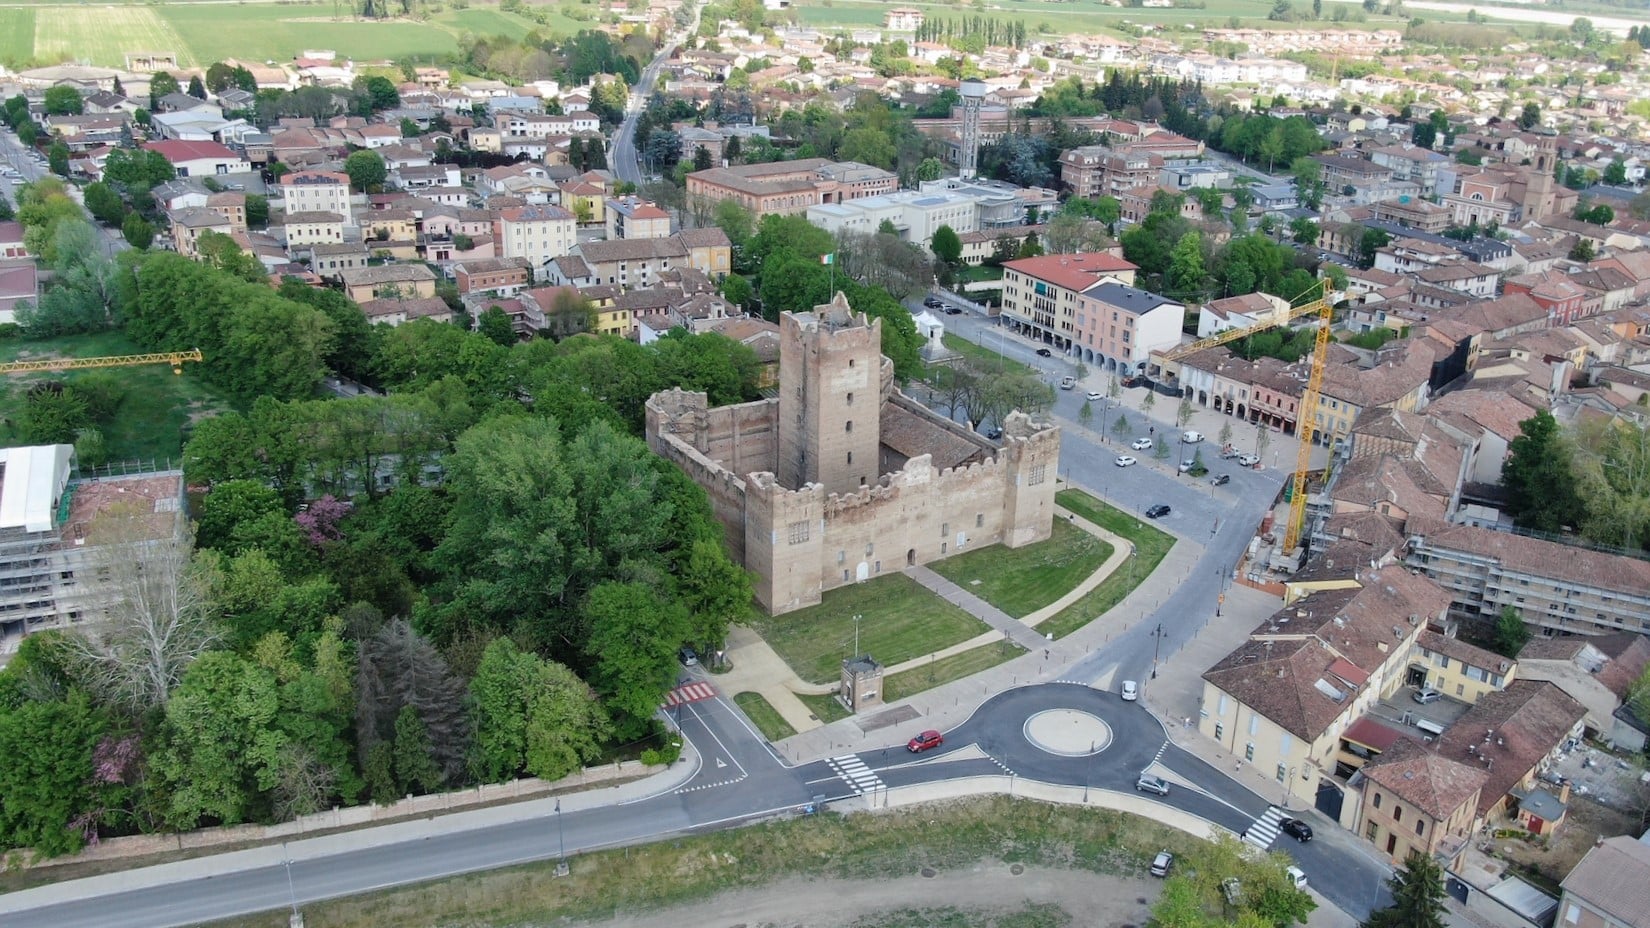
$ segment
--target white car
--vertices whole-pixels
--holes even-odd
[[[1132,450],[1150,450],[1153,446],[1153,439],[1142,437],[1135,440],[1131,445]]]
[[[1238,463],[1242,466],[1248,467],[1257,464],[1260,459],[1258,455],[1252,454],[1242,454],[1237,459]]]
[[[1132,456],[1124,455],[1117,457],[1114,462],[1117,467],[1126,467],[1131,466],[1137,463],[1137,459]]]
[[[1103,399],[1103,395],[1097,391],[1091,391],[1086,394],[1086,399],[1089,401],[1099,401]]]
[[[1136,681],[1130,680],[1126,680],[1122,682],[1120,696],[1125,701],[1136,701],[1138,698],[1138,685]]]

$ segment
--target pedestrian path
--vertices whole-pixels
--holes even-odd
[[[717,694],[715,688],[706,682],[695,682],[674,688],[667,693],[664,707],[667,708],[712,698]]]
[[[869,768],[857,755],[850,754],[831,758],[827,762],[829,767],[851,788],[855,795],[862,795],[867,792],[874,792],[885,788],[885,784],[876,773]]]
[[[1243,841],[1264,851],[1270,848],[1280,834],[1279,822],[1288,817],[1283,810],[1273,806],[1269,806],[1266,813],[1252,823],[1243,834]]]
[[[993,605],[925,566],[915,566],[904,569],[906,575],[935,594],[984,622],[1005,637],[1028,650],[1044,647],[1045,642],[1042,636],[1033,631],[1022,622],[1012,617]],[[897,665],[884,671],[885,675],[898,672],[901,668]],[[930,660],[926,655],[917,659],[919,665]]]

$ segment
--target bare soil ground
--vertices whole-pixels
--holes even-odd
[[[1079,924],[1101,928],[1131,928],[1145,924],[1162,885],[1159,881],[982,861],[973,868],[923,877],[882,880],[789,880],[756,889],[729,892],[700,903],[642,914],[622,914],[612,919],[581,923],[592,928],[773,928],[850,928],[857,925],[888,924],[887,918],[897,918],[899,924],[967,925],[1020,924],[1055,927]]]

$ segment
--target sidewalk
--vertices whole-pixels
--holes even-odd
[[[1203,672],[1240,645],[1256,627],[1282,605],[1276,596],[1235,583],[1227,590],[1221,616],[1210,621],[1195,636],[1161,661],[1158,678],[1143,687],[1143,700],[1152,713],[1163,719],[1167,735],[1177,746],[1201,759],[1256,794],[1265,797],[1284,808],[1297,811],[1312,808],[1316,783],[1296,783],[1285,804],[1282,788],[1274,777],[1248,763],[1200,733],[1197,728],[1202,702]]]

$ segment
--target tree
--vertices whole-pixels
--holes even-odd
[[[1177,408],[1176,419],[1177,425],[1183,428],[1189,423],[1194,411],[1194,407],[1190,395],[1183,396]]]
[[[1208,275],[1205,269],[1201,234],[1195,231],[1187,231],[1173,247],[1168,268],[1164,275],[1164,290],[1180,299],[1196,299],[1204,293],[1208,283]]]
[[[960,262],[961,256],[962,244],[958,235],[949,225],[942,224],[934,233],[930,243],[930,247],[936,259],[946,266],[955,266]]]
[[[379,75],[357,79],[356,87],[363,92],[370,111],[374,113],[398,107],[401,101],[395,85],[387,78]]]
[[[189,667],[220,637],[210,593],[216,580],[216,561],[192,556],[188,538],[153,541],[145,513],[136,507],[115,507],[95,520],[87,538],[97,544],[87,547],[88,557],[104,580],[108,598],[103,621],[70,639],[87,684],[103,701],[140,710],[165,705]]]
[[[1111,428],[1112,433],[1120,440],[1126,438],[1131,429],[1129,421],[1126,415],[1120,413]]]
[[[938,158],[928,157],[919,163],[915,171],[915,177],[920,182],[925,182],[937,180],[943,176],[945,171],[944,164]]]
[[[4,789],[5,802],[0,804],[0,845],[11,848],[26,847],[47,857],[76,852],[87,842],[86,830],[76,821],[96,807],[96,793],[104,786],[97,778],[93,758],[110,725],[103,713],[92,706],[85,694],[75,689],[61,699],[26,701],[0,714],[0,750],[7,761],[0,765],[0,789]]]
[[[1527,102],[1523,106],[1517,121],[1519,128],[1528,131],[1540,124],[1542,114],[1541,107],[1536,102]]]
[[[79,115],[83,113],[84,100],[78,91],[71,85],[58,85],[46,89],[43,100],[43,110],[48,115]]]
[[[92,182],[83,189],[83,202],[88,212],[98,221],[111,226],[118,226],[124,218],[125,206],[119,195],[103,182]]]
[[[153,243],[156,233],[154,225],[134,211],[126,215],[121,225],[122,237],[131,247],[140,251],[147,250]]]
[[[174,75],[164,71],[153,73],[150,82],[150,100],[149,111],[159,110],[159,101],[167,95],[180,92],[181,86]]]
[[[280,705],[273,673],[230,652],[216,651],[203,655],[184,676],[167,706],[161,731],[162,747],[151,759],[152,784],[165,798],[163,817],[172,828],[191,829],[206,819],[232,825],[256,817],[259,795],[276,786],[279,754],[286,740],[273,725]]]
[[[1392,238],[1390,233],[1378,228],[1365,228],[1360,236],[1358,244],[1357,260],[1360,268],[1367,269],[1373,267],[1377,251],[1391,242]]]
[[[344,171],[350,178],[352,187],[360,192],[365,193],[381,188],[387,177],[387,169],[383,158],[376,152],[369,150],[362,150],[351,153],[344,161]]]
[[[1502,467],[1502,482],[1507,494],[1507,512],[1520,527],[1557,534],[1582,511],[1576,488],[1571,449],[1560,433],[1557,422],[1548,411],[1542,410],[1520,424],[1520,435],[1510,442],[1509,455]]]
[[[1079,424],[1085,428],[1090,427],[1092,422],[1094,413],[1091,402],[1086,399],[1080,409],[1078,415]]]
[[[702,171],[707,170],[713,166],[713,159],[711,153],[703,145],[695,147],[692,164],[695,171]]]
[[[507,313],[498,306],[494,305],[482,312],[477,321],[477,329],[482,335],[505,348],[516,344],[519,340],[516,335],[513,325]]]
[[[54,141],[48,149],[48,161],[51,172],[62,177],[67,177],[70,169],[70,153],[66,145],[59,141]]]
[[[266,196],[258,194],[247,194],[245,198],[245,213],[248,226],[254,229],[262,229],[267,226],[269,217],[269,202]]]
[[[1506,606],[1501,609],[1497,619],[1494,638],[1496,651],[1505,657],[1516,658],[1524,645],[1530,639],[1530,633],[1518,610],[1510,606]]]
[[[398,619],[387,624],[361,645],[357,670],[356,743],[364,771],[372,766],[377,747],[388,746],[393,764],[427,783],[427,772],[418,761],[419,747],[430,758],[443,782],[462,774],[470,741],[462,684],[453,676],[444,658],[404,620]],[[395,775],[403,788],[409,784],[399,772]],[[407,709],[412,711],[411,722],[402,720]]]
[[[718,537],[705,537],[695,540],[689,548],[685,560],[678,558],[676,594],[690,615],[687,643],[708,654],[721,652],[730,626],[749,617],[753,595],[750,574],[730,559]],[[706,512],[701,519],[701,524],[708,527],[713,519]]]
[[[1605,184],[1616,186],[1623,186],[1627,184],[1626,169],[1624,160],[1618,156],[1613,159],[1605,170],[1602,177]]]
[[[207,99],[207,92],[201,78],[197,75],[191,77],[187,89],[187,95],[194,97],[203,101]]]
[[[1596,249],[1591,239],[1579,239],[1567,254],[1568,260],[1584,263],[1589,262],[1596,257]]]
[[[1430,855],[1413,849],[1406,858],[1403,866],[1387,881],[1395,901],[1391,906],[1372,912],[1362,924],[1362,928],[1445,928],[1443,875],[1438,865]]]
[[[753,233],[755,220],[752,212],[734,199],[728,198],[717,202],[712,212],[714,224],[724,232],[735,247],[743,247]]]
[[[600,756],[602,740],[610,733],[606,717],[591,688],[565,667],[519,650],[511,638],[498,638],[488,645],[469,686],[476,742],[470,769],[483,782],[501,782],[523,771],[541,778],[555,781]]]
[[[640,583],[609,582],[592,589],[583,609],[590,631],[586,652],[593,662],[592,680],[615,718],[615,735],[631,740],[647,732],[651,717],[675,679],[675,655],[690,630],[687,613],[678,603],[667,601]]]

